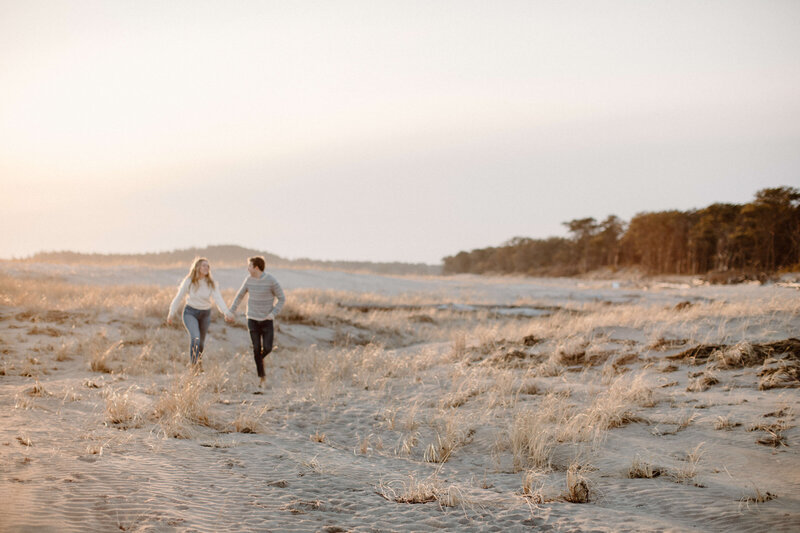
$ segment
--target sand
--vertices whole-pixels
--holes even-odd
[[[799,393],[793,381],[762,391],[765,370],[782,364],[791,370],[792,353],[774,353],[774,360],[746,366],[694,359],[679,355],[700,345],[725,345],[714,354],[747,355],[768,344],[800,336],[800,293],[794,287],[773,285],[705,286],[691,280],[590,280],[460,277],[390,277],[329,271],[275,269],[274,274],[297,304],[279,325],[276,351],[267,359],[268,387],[259,390],[242,320],[232,326],[214,316],[201,374],[188,369],[185,332],[162,321],[183,271],[6,264],[0,266],[7,292],[0,300],[0,531],[800,531]],[[88,300],[51,293],[45,304],[20,297],[10,285],[81,288]],[[229,299],[246,273],[232,269],[213,272]],[[122,286],[154,296],[149,300],[124,300],[111,289]],[[513,437],[539,441],[546,451],[515,447]],[[108,352],[101,372],[90,368],[100,352]],[[643,477],[630,477],[637,464]],[[578,502],[584,488],[589,501]]]

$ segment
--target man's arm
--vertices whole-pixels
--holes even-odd
[[[285,303],[285,296],[283,291],[279,283],[275,280],[272,288],[273,296],[277,298],[278,300],[277,304],[274,307],[271,314],[274,316],[278,315]]]
[[[248,288],[247,286],[248,282],[248,278],[245,278],[244,282],[238,291],[230,308],[231,313],[235,313],[237,308],[244,296],[248,292]]]

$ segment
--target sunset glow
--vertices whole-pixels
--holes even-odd
[[[800,8],[794,2],[505,2],[498,4],[462,2],[184,2],[1,2],[0,13],[0,258],[18,257],[44,250],[143,252],[217,243],[237,243],[292,257],[434,262],[460,250],[497,244],[516,235],[539,237],[564,234],[563,221],[578,217],[631,216],[638,211],[700,207],[716,201],[744,202],[759,188],[799,184],[800,90]]]

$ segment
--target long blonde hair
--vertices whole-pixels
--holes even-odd
[[[186,277],[191,279],[191,283],[196,289],[201,278],[198,271],[200,263],[204,261],[209,263],[209,271],[208,275],[206,279],[207,284],[212,288],[216,288],[216,283],[213,279],[211,275],[210,268],[210,264],[206,257],[197,257],[194,261],[190,269],[190,273]]]

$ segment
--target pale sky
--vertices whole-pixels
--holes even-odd
[[[134,253],[234,243],[292,258],[439,263],[445,255],[499,244],[515,236],[565,236],[564,220],[615,214],[627,221],[638,212],[698,208],[717,202],[747,203],[762,187],[800,186],[800,2],[795,0],[451,1],[84,1],[0,1],[0,259],[56,250]]]

